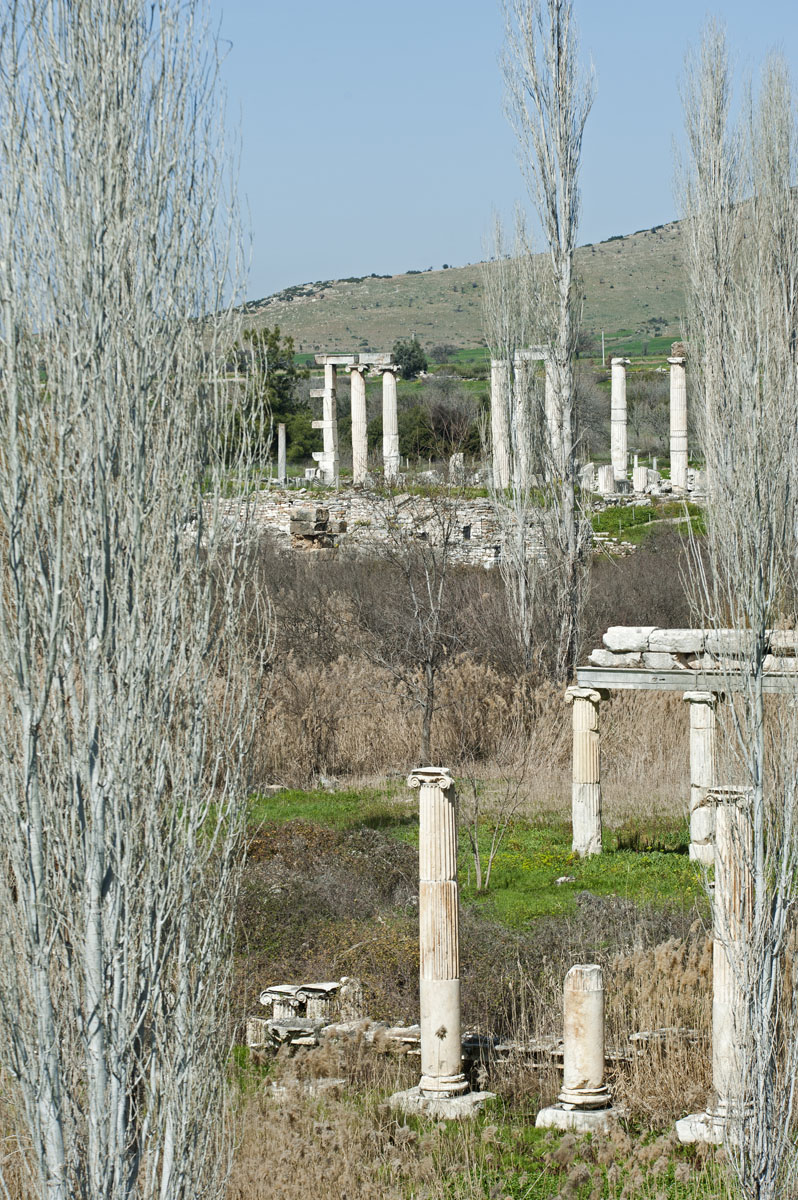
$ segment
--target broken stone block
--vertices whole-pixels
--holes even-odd
[[[664,651],[672,653],[697,654],[704,649],[704,636],[703,631],[694,629],[655,629],[651,634],[648,641],[648,651]]]
[[[656,627],[645,626],[645,627],[636,626],[630,627],[618,626],[609,628],[603,636],[603,643],[606,648],[616,653],[621,652],[639,652],[647,649],[649,635],[653,633]]]
[[[682,664],[673,654],[663,651],[657,652],[645,652],[643,655],[643,666],[648,669],[658,671],[672,670],[681,667]]]
[[[638,653],[620,653],[616,654],[604,649],[594,649],[590,655],[588,660],[591,665],[608,668],[624,666],[629,667],[642,667],[642,655]]]

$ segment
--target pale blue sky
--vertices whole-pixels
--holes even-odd
[[[252,243],[247,297],[255,299],[294,283],[368,273],[391,273],[479,261],[494,208],[507,217],[524,194],[513,136],[504,114],[499,59],[503,35],[499,0],[406,0],[400,4],[361,0],[210,0],[212,15],[229,50],[223,67],[230,127],[241,126],[240,196]],[[682,127],[678,86],[687,45],[697,45],[704,19],[710,12],[724,21],[740,78],[757,69],[767,51],[778,48],[786,55],[798,87],[798,6],[794,0],[729,0],[714,7],[685,0],[576,0],[582,57],[594,63],[599,87],[583,145],[581,242],[591,242],[668,221],[679,215],[673,187],[672,146]]]

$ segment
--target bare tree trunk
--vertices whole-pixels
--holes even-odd
[[[784,64],[776,58],[767,63],[757,103],[750,101],[742,128],[734,129],[729,116],[731,87],[724,36],[709,25],[699,55],[689,60],[684,95],[691,158],[684,185],[688,206],[688,262],[691,290],[689,326],[690,359],[700,397],[700,435],[709,474],[706,541],[695,547],[695,608],[703,626],[731,625],[736,631],[727,721],[720,723],[719,766],[723,783],[743,787],[751,798],[746,835],[737,851],[753,881],[752,909],[734,932],[724,926],[723,911],[715,912],[716,930],[746,1006],[736,1016],[735,1039],[740,1049],[736,1101],[727,1119],[727,1149],[743,1194],[759,1200],[793,1193],[798,1166],[792,1133],[798,1065],[798,993],[790,949],[795,936],[794,912],[798,897],[798,692],[765,704],[764,671],[774,629],[798,626],[798,478],[798,388],[795,337],[798,284],[798,139],[794,102]],[[738,668],[743,685],[732,691]]]
[[[574,393],[574,358],[578,335],[579,307],[574,267],[579,211],[578,176],[584,128],[593,102],[593,81],[580,76],[576,33],[571,0],[507,0],[505,7],[507,47],[504,62],[509,115],[522,151],[522,166],[548,251],[544,258],[546,268],[534,317],[538,340],[547,350],[548,392],[544,471],[547,488],[547,507],[551,517],[546,546],[557,581],[558,634],[555,661],[557,678],[571,677],[578,657],[581,613],[587,575],[587,528],[581,517],[576,488],[578,469]]]
[[[214,84],[215,50],[206,40],[196,6],[134,0],[12,0],[0,21],[0,654],[0,822],[4,831],[0,882],[0,1043],[28,1125],[33,1171],[49,1200],[77,1197],[213,1197],[222,1194],[229,1145],[225,1130],[226,987],[245,797],[243,766],[265,647],[260,609],[250,610],[244,583],[246,517],[233,500],[220,512],[227,437],[235,430],[237,389],[228,396],[221,381],[225,355],[236,338],[225,301],[230,248],[218,243],[225,181]],[[250,461],[244,437],[231,477]]]

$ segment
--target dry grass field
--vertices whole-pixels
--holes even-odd
[[[475,264],[462,267],[348,281],[321,281],[301,285],[248,305],[247,321],[251,326],[276,325],[294,338],[296,349],[301,352],[386,350],[397,341],[415,334],[426,348],[445,343],[458,347],[475,347],[483,344],[480,265]],[[684,305],[680,224],[672,223],[579,248],[576,262],[583,284],[584,307],[583,328],[592,334],[648,336],[679,337]]]

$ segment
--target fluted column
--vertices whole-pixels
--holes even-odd
[[[677,1135],[682,1143],[705,1142],[720,1144],[724,1139],[729,1119],[742,1119],[746,1102],[744,1076],[745,1054],[749,1036],[745,987],[746,965],[745,942],[751,926],[754,897],[752,817],[752,798],[750,788],[723,787],[710,789],[706,801],[715,808],[715,872],[713,949],[712,1063],[714,1102],[706,1112],[693,1114],[676,1122]]]
[[[340,469],[339,460],[337,418],[337,368],[335,364],[325,363],[324,373],[323,420],[323,443],[325,459],[324,472],[328,482],[337,483]]]
[[[508,360],[492,359],[490,381],[491,425],[492,464],[494,487],[499,490],[505,490],[510,484],[510,446],[509,423],[510,399],[510,366]]]
[[[277,469],[277,478],[279,483],[286,483],[287,479],[286,437],[286,427],[284,423],[278,423]]]
[[[621,357],[612,357],[611,362],[611,459],[615,479],[625,480],[627,476],[627,410],[626,387],[626,368],[631,360]]]
[[[710,692],[686,692],[683,698],[689,704],[690,720],[690,858],[710,866],[714,860],[713,842],[715,819],[715,807],[707,802],[708,791],[715,786],[715,743],[717,695]]]
[[[671,484],[675,490],[687,492],[687,466],[688,462],[687,421],[686,359],[681,355],[667,358],[670,365],[670,452]]]
[[[602,968],[598,965],[574,965],[567,973],[564,985],[563,1084],[558,1100],[562,1104],[572,1107],[590,1109],[607,1107],[610,1102],[610,1091],[604,1082],[605,1062],[604,1018],[604,990]]]
[[[365,374],[367,366],[356,364],[346,368],[350,374],[351,418],[351,429],[353,472],[353,483],[358,485],[367,481],[368,467],[367,417]]]
[[[383,433],[383,460],[385,480],[389,483],[395,482],[398,476],[400,463],[399,444],[397,390],[397,380],[398,366],[392,365],[380,368],[382,373]]]
[[[565,702],[573,705],[573,769],[572,800],[573,852],[583,856],[601,853],[602,847],[599,711],[601,693],[596,689],[576,687],[567,688]]]
[[[740,1111],[745,1029],[746,1000],[742,991],[741,966],[744,957],[741,946],[753,915],[753,883],[751,795],[749,790],[729,787],[712,789],[707,796],[715,811],[715,901],[713,955],[713,1085],[717,1099],[712,1115],[721,1121],[731,1113]]]
[[[531,411],[533,400],[531,392],[531,364],[526,352],[516,353],[514,367],[512,420],[514,436],[513,441],[514,447],[513,466],[514,476],[517,488],[523,493],[529,488],[531,480],[532,448],[532,434]]]
[[[419,928],[420,950],[421,1095],[456,1095],[467,1091],[468,1085],[462,1070],[460,1017],[459,928],[457,873],[457,831],[454,783],[447,769],[423,766],[413,771],[408,778],[408,786],[420,789],[419,864]]]

